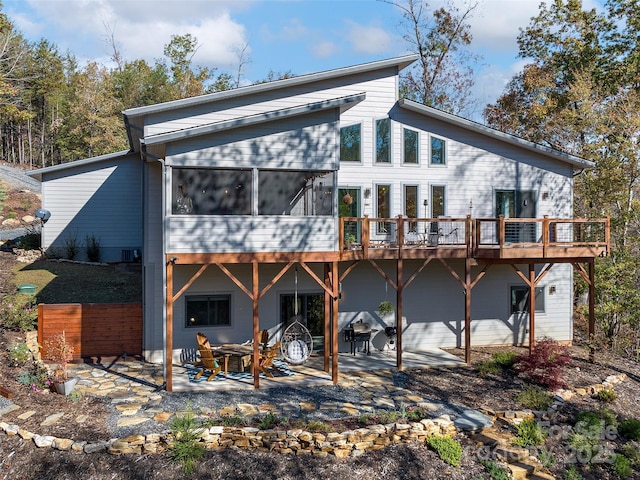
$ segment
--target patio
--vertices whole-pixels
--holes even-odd
[[[173,385],[173,392],[185,392],[192,391],[196,392],[253,389],[253,377],[251,373],[241,376],[230,374],[227,378],[221,371],[211,383],[205,380],[196,382],[190,381],[189,369],[185,366],[174,366]],[[289,365],[288,368],[293,372],[293,376],[280,376],[272,379],[264,376],[260,376],[260,389],[286,386],[322,386],[332,385],[331,374],[323,371],[323,357],[319,355],[314,355],[303,365]],[[355,375],[359,372],[369,372],[383,370],[396,371],[396,351],[372,351],[370,356],[359,351],[355,356],[348,353],[340,353],[338,358],[339,368],[339,384],[349,380],[350,375]],[[416,352],[402,351],[403,369],[414,368],[426,368],[440,366],[456,366],[466,364],[463,360],[440,349],[431,349],[426,351]]]

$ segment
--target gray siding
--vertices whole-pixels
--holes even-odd
[[[118,158],[106,160],[97,164],[85,165],[43,175],[42,184],[43,205],[51,212],[51,217],[44,229],[43,240],[43,247],[65,256],[65,245],[74,241],[79,247],[77,260],[86,260],[85,245],[85,237],[94,235],[100,242],[101,260],[108,262],[122,261],[122,250],[140,249],[142,245],[142,164],[138,155],[128,155]]]

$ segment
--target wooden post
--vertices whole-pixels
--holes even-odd
[[[399,258],[402,258],[403,249],[404,245],[404,223],[402,215],[398,215],[396,222],[397,222],[397,234],[398,254]]]
[[[172,361],[173,339],[173,261],[169,260],[166,263],[166,316],[165,339],[165,367],[166,371],[165,386],[166,390],[170,392],[172,391]]]
[[[547,256],[547,251],[549,246],[550,228],[550,224],[548,215],[544,215],[542,227],[542,235],[543,253],[543,257],[546,258]]]
[[[472,289],[471,276],[471,258],[467,256],[465,260],[465,288],[464,292],[465,296],[465,361],[469,365],[471,361],[471,293]]]
[[[324,294],[324,346],[323,350],[324,364],[324,371],[328,373],[330,368],[330,356],[329,358],[331,341],[331,297],[325,289]],[[331,287],[331,281],[332,281],[330,265],[329,263],[324,263],[324,282],[327,287]]]
[[[402,342],[403,310],[402,306],[403,300],[403,261],[401,257],[397,261],[396,287],[397,285],[396,296],[396,345],[397,367],[399,371],[403,369],[402,362]]]
[[[529,353],[531,354],[535,345],[535,284],[536,286],[535,264],[529,263],[529,274],[528,279],[530,293],[529,291]]]
[[[259,263],[255,259],[252,263],[252,292],[253,314],[253,365],[254,385],[255,389],[259,388],[259,334],[260,336],[259,327],[259,311],[258,311],[260,291],[259,284]]]
[[[338,289],[339,277],[338,262],[334,261],[332,264],[332,276],[333,298],[331,315],[332,317],[331,341],[332,361],[332,382],[337,385],[338,381]]]
[[[594,337],[595,333],[595,259],[591,258],[589,261],[589,308],[588,331],[588,336],[590,347],[589,361],[593,363],[595,359]]]
[[[370,242],[370,222],[367,214],[362,221],[361,244],[362,242],[363,259],[368,259],[368,249]]]
[[[498,229],[497,233],[498,235],[498,241],[500,254],[500,258],[502,258],[503,254],[504,245],[505,239],[505,220],[504,215],[500,214],[498,220]]]

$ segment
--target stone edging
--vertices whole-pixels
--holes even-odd
[[[447,414],[440,417],[406,424],[396,423],[385,425],[376,425],[340,433],[311,433],[301,429],[284,431],[276,430],[262,430],[252,427],[238,427],[216,426],[203,429],[199,439],[207,449],[212,449],[233,447],[254,449],[283,454],[309,454],[323,456],[332,454],[340,458],[360,455],[366,452],[380,449],[393,443],[406,443],[414,441],[425,441],[428,436],[435,434],[454,436],[457,432],[457,427]],[[164,451],[173,444],[173,436],[169,431],[147,435],[135,434],[125,438],[93,443],[49,436],[42,436],[23,429],[17,425],[0,422],[0,429],[9,436],[17,435],[26,440],[32,440],[38,448],[50,447],[62,451],[72,451],[80,453],[138,454]],[[495,411],[485,407],[479,410],[492,417],[503,419],[511,423],[517,423],[525,418],[541,417],[543,421],[548,420],[549,414],[556,410],[560,404],[577,395],[591,395],[619,383],[627,378],[626,374],[610,375],[601,383],[573,390],[559,390],[555,392],[555,401],[551,408],[545,412],[534,412],[530,410],[514,411]]]

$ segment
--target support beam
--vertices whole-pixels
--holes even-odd
[[[255,389],[259,388],[259,338],[260,334],[259,321],[259,300],[260,296],[259,279],[259,263],[255,260],[252,264],[252,293],[253,315],[253,365],[254,385]]]
[[[166,389],[168,392],[172,392],[172,362],[173,340],[173,268],[174,266],[172,261],[168,260],[166,263],[166,314],[165,337],[165,375]]]
[[[324,364],[324,371],[328,373],[330,370],[330,355],[331,335],[331,310],[332,304],[331,300],[332,298],[326,290],[324,292],[324,346],[323,350]],[[331,269],[329,263],[324,263],[324,273],[325,285],[330,288],[331,285]]]
[[[338,262],[334,261],[332,264],[332,276],[333,296],[331,316],[331,340],[332,362],[332,382],[337,385],[338,382],[338,309],[339,305],[338,296],[339,273],[338,268]]]
[[[465,363],[470,364],[471,360],[471,294],[473,285],[471,279],[471,259],[467,258],[465,261],[465,280],[464,284],[465,302],[465,318],[464,322],[465,326]]]
[[[535,289],[536,283],[535,264],[531,263],[529,265],[529,274],[528,278],[529,290],[529,353],[531,354],[535,346]]]
[[[403,316],[403,261],[401,257],[397,261],[396,286],[397,284],[396,293],[396,357],[397,367],[400,372],[403,369],[402,362],[402,338]]]
[[[588,331],[588,335],[590,347],[589,361],[593,363],[595,359],[594,339],[595,331],[595,259],[589,259],[589,308]]]

